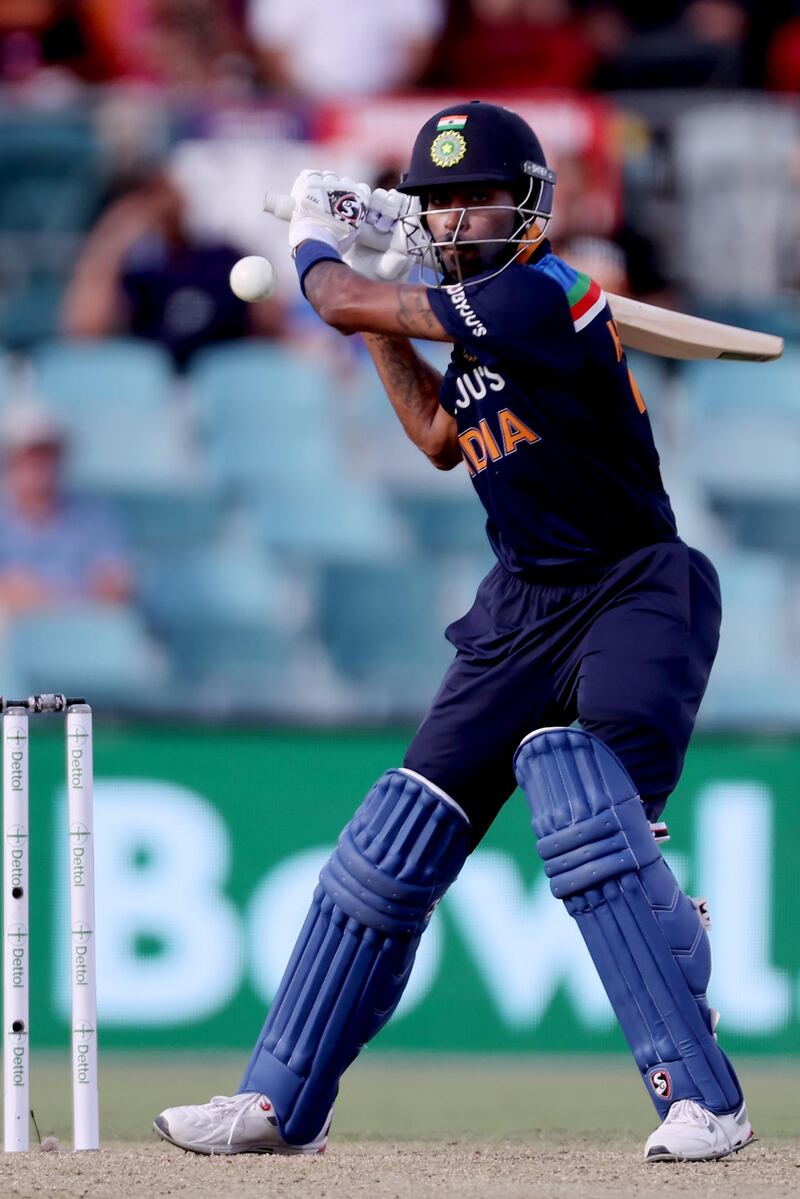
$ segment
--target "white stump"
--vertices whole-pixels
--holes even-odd
[[[69,708],[66,718],[66,741],[69,841],[69,872],[71,947],[72,1046],[73,1126],[75,1151],[99,1149],[99,1119],[95,939],[92,712],[87,704],[75,704]]]
[[[4,1098],[4,1149],[8,1152],[28,1151],[29,1147],[30,1080],[29,1073],[29,897],[29,733],[27,712],[20,708],[10,708],[3,716],[3,798],[4,851],[3,866],[3,942]]]

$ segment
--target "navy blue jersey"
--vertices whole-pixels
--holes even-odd
[[[429,292],[432,309],[456,342],[442,385],[439,403],[456,418],[462,455],[488,516],[487,533],[499,561],[512,573],[553,581],[595,577],[622,558],[645,545],[677,540],[675,520],[662,482],[646,406],[632,376],[610,311],[599,287],[547,250],[532,264],[514,264],[493,277]]]

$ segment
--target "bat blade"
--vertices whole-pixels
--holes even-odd
[[[781,357],[784,347],[783,339],[774,335],[741,328],[666,309],[609,293],[607,297],[622,341],[626,347],[655,355],[685,360],[722,359],[745,361],[770,361]]]

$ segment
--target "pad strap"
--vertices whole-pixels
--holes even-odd
[[[462,867],[469,848],[468,822],[450,798],[418,775],[396,770],[383,774],[343,832],[335,850],[323,868],[311,907],[239,1090],[267,1094],[277,1111],[282,1134],[289,1143],[306,1144],[319,1134],[336,1097],[340,1077],[365,1043],[381,1029],[397,1006],[409,976],[419,941],[435,906]]]
[[[655,1106],[663,1118],[676,1099],[694,1099],[713,1112],[726,1113],[739,1108],[743,1098],[736,1075],[714,1038],[712,1013],[705,995],[711,971],[710,949],[705,928],[692,901],[683,894],[663,858],[632,781],[612,751],[595,736],[578,729],[546,729],[526,737],[515,755],[515,773],[529,801],[537,844],[554,896],[561,898],[577,922]]]

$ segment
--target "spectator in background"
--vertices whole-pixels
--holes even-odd
[[[252,90],[256,65],[248,55],[231,0],[146,0],[146,12],[138,41],[131,46],[126,25],[112,14],[118,3],[110,4],[105,0],[90,0],[98,30],[105,26],[107,33],[112,33],[117,56],[128,72],[139,74],[168,87],[191,91],[235,96]]]
[[[87,82],[103,82],[120,78],[135,78],[173,88],[233,93],[252,88],[255,64],[248,58],[235,12],[236,0],[39,0],[0,0],[0,72],[5,80],[17,82],[56,66]]]
[[[83,80],[96,78],[100,66],[83,34],[80,17],[80,4],[74,0],[7,0],[0,4],[0,82],[15,88],[17,95],[68,99],[71,92]]]
[[[165,171],[158,171],[143,184],[114,202],[101,217],[87,239],[66,292],[62,312],[62,332],[72,337],[99,337],[123,333],[160,343],[170,352],[178,368],[183,369],[196,350],[207,345],[252,335],[275,336],[282,330],[283,309],[275,298],[249,306],[234,296],[229,287],[229,272],[242,253],[228,244],[200,241],[188,229],[185,199]]]
[[[5,409],[0,427],[0,453],[2,457],[3,518],[0,524],[0,613],[7,617],[78,600],[116,604],[129,600],[133,584],[121,533],[109,510],[98,501],[72,499],[64,492],[62,471],[66,446],[65,431],[49,410],[28,398]]]
[[[329,0],[248,0],[247,13],[248,31],[260,54],[265,83],[318,99],[392,92],[415,84],[426,71],[444,20],[443,0],[350,0],[342,5]]]
[[[596,86],[608,89],[719,87],[723,88],[741,86],[748,74],[749,0],[685,0],[671,3],[660,0],[644,3],[633,0],[594,0],[589,4],[585,19],[586,31],[604,62],[595,79]]]
[[[440,43],[436,66],[429,77],[437,86],[470,87],[476,94],[495,89],[560,88],[580,88],[588,85],[596,70],[597,54],[585,33],[570,0],[471,0],[467,3],[453,5],[447,33]]]

